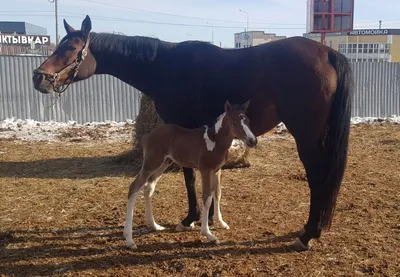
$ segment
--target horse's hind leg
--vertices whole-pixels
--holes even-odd
[[[330,168],[327,160],[323,158],[323,149],[318,149],[317,143],[313,144],[311,139],[309,142],[298,142],[298,151],[305,168],[310,190],[310,200],[309,217],[307,223],[301,231],[299,240],[298,238],[293,247],[297,250],[306,250],[310,247],[310,243],[312,239],[320,237],[323,226],[321,212],[323,206],[327,204],[324,196],[324,189],[322,186],[326,180],[328,173],[327,168]]]
[[[213,181],[214,210],[214,214],[216,218],[216,221],[220,224],[222,228],[226,229],[230,229],[230,228],[227,223],[223,220],[220,207],[221,193],[221,186],[220,182],[221,174],[221,168],[213,177],[212,181]]]
[[[142,168],[138,175],[132,183],[130,184],[128,196],[128,202],[127,206],[126,219],[123,233],[126,240],[126,246],[129,248],[137,248],[137,247],[133,241],[132,234],[132,225],[134,209],[134,205],[137,198],[139,194],[140,189],[145,185],[146,185],[147,181],[150,176],[151,175],[147,172],[143,171],[143,166]]]
[[[172,164],[171,160],[167,159],[164,163],[149,179],[146,186],[144,187],[145,207],[145,212],[147,224],[152,227],[155,231],[161,231],[165,229],[166,228],[156,223],[153,215],[151,199],[155,189],[157,183],[161,176],[168,167]]]

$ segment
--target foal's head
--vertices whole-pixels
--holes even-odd
[[[226,118],[228,122],[232,133],[234,137],[245,142],[248,147],[255,147],[257,144],[257,138],[252,132],[249,127],[249,120],[246,114],[247,109],[249,105],[250,101],[248,101],[241,105],[232,105],[226,100],[225,107],[225,112]]]

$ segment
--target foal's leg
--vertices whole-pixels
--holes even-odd
[[[221,170],[220,168],[216,174],[217,175],[213,175],[213,189],[214,207],[214,213],[216,217],[216,221],[225,229],[230,229],[230,228],[227,223],[223,220],[220,207],[221,193],[221,186],[220,182],[221,174]]]
[[[133,241],[132,234],[132,225],[134,209],[134,205],[137,198],[139,194],[140,189],[147,183],[149,177],[150,177],[151,173],[144,171],[142,166],[141,172],[140,170],[139,174],[131,184],[129,188],[128,199],[126,218],[125,223],[124,230],[123,234],[126,240],[126,244],[128,248],[137,248],[137,247]]]
[[[208,170],[202,170],[201,173],[202,179],[203,197],[202,195],[203,201],[203,211],[202,215],[201,234],[205,235],[207,238],[213,242],[218,243],[217,239],[211,232],[209,228],[208,221],[208,217],[212,199],[213,181],[212,183],[214,177],[213,174],[216,174],[211,170],[206,169]]]
[[[135,180],[131,184],[129,188],[127,209],[126,220],[124,230],[124,236],[126,240],[127,246],[129,248],[138,248],[133,241],[132,236],[132,222],[133,218],[134,206],[136,200],[139,194],[141,188],[146,185],[150,177],[162,166],[164,162],[164,157],[162,156],[154,155],[150,157],[145,157],[141,170],[139,174]]]
[[[173,163],[169,161],[165,161],[163,165],[150,177],[147,184],[144,188],[145,206],[145,212],[147,224],[152,227],[155,231],[161,231],[165,229],[166,228],[160,225],[159,225],[155,222],[152,210],[152,206],[151,199],[155,189],[157,183],[161,176],[168,167]]]

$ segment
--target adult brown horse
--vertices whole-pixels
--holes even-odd
[[[75,30],[64,21],[67,34],[61,41],[54,53],[34,71],[33,82],[36,89],[43,93],[61,92],[64,85],[88,78],[95,74],[110,74],[140,90],[154,101],[156,109],[164,121],[188,128],[196,128],[209,123],[221,113],[226,100],[237,104],[252,100],[247,113],[251,123],[251,131],[258,137],[283,122],[296,140],[299,156],[306,170],[310,191],[310,207],[308,221],[294,247],[298,250],[307,250],[311,239],[320,237],[321,230],[330,227],[339,190],[346,167],[353,84],[351,68],[346,57],[332,49],[317,42],[301,37],[294,37],[244,49],[223,49],[205,42],[191,41],[177,43],[165,42],[154,38],[96,33],[91,33],[91,20],[87,15],[82,23],[81,30]],[[195,187],[195,175],[193,169],[183,168],[189,203],[188,215],[181,223],[187,228],[201,217]]]

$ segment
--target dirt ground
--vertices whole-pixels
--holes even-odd
[[[44,276],[53,275],[76,276],[307,276],[400,276],[400,125],[373,125],[352,126],[351,143],[348,167],[340,193],[332,228],[315,241],[310,251],[299,253],[292,251],[290,245],[294,242],[296,233],[307,220],[309,205],[309,192],[303,168],[298,158],[293,138],[287,134],[269,134],[261,141],[256,150],[251,150],[251,168],[226,170],[222,174],[222,211],[225,221],[231,226],[230,230],[212,230],[221,242],[218,246],[210,245],[200,234],[199,224],[191,232],[177,233],[173,229],[187,214],[187,199],[182,172],[169,172],[160,180],[153,198],[154,213],[158,223],[167,227],[165,231],[154,233],[145,226],[144,199],[138,200],[134,216],[134,240],[138,246],[137,250],[124,249],[123,227],[125,218],[127,188],[135,173],[131,165],[115,164],[114,157],[132,147],[129,142],[106,142],[99,137],[93,141],[74,139],[67,135],[59,142],[31,142],[0,139],[0,264],[0,276]],[[202,192],[198,184],[199,200]]]

